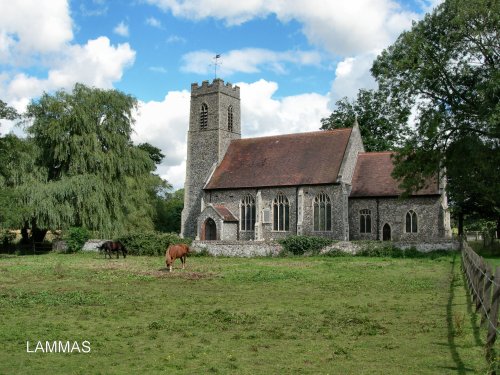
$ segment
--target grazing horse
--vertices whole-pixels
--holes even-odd
[[[180,258],[182,263],[182,269],[185,269],[186,257],[190,250],[188,245],[184,244],[173,244],[168,247],[165,254],[167,267],[171,273],[173,268],[172,265],[174,261],[178,258]]]
[[[99,248],[100,250],[104,250],[105,254],[105,259],[107,254],[111,260],[111,254],[112,252],[116,252],[117,256],[117,260],[119,257],[119,252],[121,251],[123,255],[124,259],[125,257],[126,259],[127,251],[125,247],[121,242],[117,241],[105,241]]]

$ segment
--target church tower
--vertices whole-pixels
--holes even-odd
[[[231,141],[241,138],[240,109],[240,88],[227,83],[220,79],[214,79],[211,84],[207,81],[203,81],[200,87],[196,82],[191,85],[190,117],[187,142],[187,156],[184,198],[184,207],[182,212],[181,229],[181,236],[195,238],[197,234],[197,219],[201,211],[201,200],[203,193],[203,188],[215,168],[222,160]]]

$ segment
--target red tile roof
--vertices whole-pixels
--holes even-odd
[[[392,158],[393,152],[372,152],[368,153],[359,153],[352,181],[352,188],[350,197],[364,197],[375,196],[379,197],[390,196],[398,196],[404,191],[398,187],[399,183],[391,175],[394,168]],[[413,195],[434,195],[439,194],[439,190],[437,182],[434,178],[428,185]]]
[[[238,220],[227,208],[221,205],[213,205],[213,207],[216,211],[221,217],[224,221],[229,222],[237,222]]]
[[[337,178],[351,132],[350,128],[342,129],[256,138],[242,139],[232,141],[221,163],[214,172],[205,189],[247,188],[256,187],[307,185],[334,183]]]

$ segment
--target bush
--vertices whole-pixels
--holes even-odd
[[[189,245],[192,241],[180,237],[174,233],[165,233],[150,231],[152,232],[146,232],[130,233],[117,239],[124,244],[130,255],[143,255],[154,256],[165,255],[165,252],[168,246],[172,244],[185,243]]]
[[[290,253],[296,255],[302,255],[306,253],[316,254],[320,252],[321,249],[333,243],[332,239],[322,237],[304,236],[291,236],[286,238],[278,240],[278,241],[283,247],[285,253]]]
[[[73,253],[80,251],[85,243],[90,237],[90,233],[86,228],[80,227],[70,227],[64,236],[64,240],[66,241],[67,247],[67,252]]]

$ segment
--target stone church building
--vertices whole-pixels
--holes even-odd
[[[245,139],[241,139],[240,88],[216,78],[212,83],[192,84],[184,204],[181,235],[202,240],[240,241],[249,240],[273,240],[292,235],[311,235],[328,237],[339,240],[364,240],[431,241],[449,238],[451,233],[448,206],[441,178],[407,199],[398,198],[402,191],[391,175],[393,168],[391,152],[365,152],[358,125],[351,128]]]

